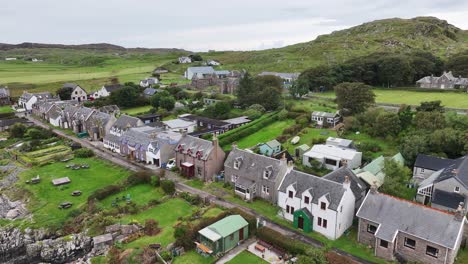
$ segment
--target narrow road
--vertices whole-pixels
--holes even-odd
[[[238,208],[245,212],[254,216],[265,220],[265,226],[283,235],[292,239],[297,240],[315,247],[321,248],[324,247],[323,243],[307,236],[305,236],[298,231],[275,223],[269,220],[254,210],[237,204],[232,202],[226,201],[221,198],[207,192],[194,188],[183,183],[180,178],[174,173],[170,171],[165,171],[165,177],[175,182],[175,186],[178,191],[188,192],[192,194],[196,194],[205,199],[207,199],[212,203],[228,209],[234,208]],[[138,171],[149,168],[141,164],[135,163],[115,153],[112,153],[97,147],[86,140],[69,135],[58,129],[52,128],[53,132],[61,137],[66,138],[94,151],[97,156],[110,161],[113,163],[121,166],[127,168],[132,171]],[[338,249],[333,248],[332,250],[337,254],[346,256],[359,263],[370,264],[373,263],[360,258]],[[49,130],[51,127],[36,119],[28,115],[26,118],[31,121],[36,125]],[[162,169],[152,169],[158,171]]]

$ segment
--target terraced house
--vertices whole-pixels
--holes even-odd
[[[358,241],[372,247],[376,256],[390,261],[426,263],[441,264],[452,264],[462,243],[464,226],[466,220],[464,211],[461,205],[455,213],[450,213],[380,193],[378,193],[373,187],[365,199],[357,214],[359,220]]]
[[[288,164],[285,157],[279,160],[269,157],[253,153],[246,150],[239,149],[234,145],[224,164],[225,178],[225,182],[231,184],[235,189],[235,194],[246,200],[250,201],[258,197],[275,204],[277,203],[278,196],[277,191],[281,182],[287,173],[293,169],[292,163]]]
[[[139,127],[144,125],[143,121],[138,118],[133,117],[126,115],[121,115],[112,125],[109,130],[109,132],[104,138],[103,142],[104,144],[104,148],[108,149],[114,152],[120,153],[121,148],[120,146],[121,138],[129,129]]]
[[[215,135],[212,141],[206,140],[188,135],[184,131],[181,140],[175,149],[176,165],[181,171],[182,175],[189,178],[194,178],[194,177],[203,181],[212,181],[217,174],[222,170],[225,153],[219,145],[218,140]]]

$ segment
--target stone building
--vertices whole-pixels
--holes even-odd
[[[421,88],[428,88],[449,89],[460,89],[464,90],[468,88],[468,78],[463,78],[460,76],[455,78],[450,70],[449,72],[444,72],[440,77],[436,77],[432,75],[428,76],[422,78],[416,82],[417,86]]]

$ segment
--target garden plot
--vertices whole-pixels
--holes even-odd
[[[22,153],[16,153],[18,156],[18,158],[28,164],[33,164],[42,165],[54,160],[66,158],[71,156],[72,152],[70,147],[62,145],[57,145],[35,151]]]

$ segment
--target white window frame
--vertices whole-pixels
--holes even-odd
[[[457,186],[454,188],[454,192],[459,193],[460,192],[460,188],[461,187]]]
[[[231,177],[231,181],[235,183],[235,181],[236,183],[238,179],[238,175],[232,175]]]

